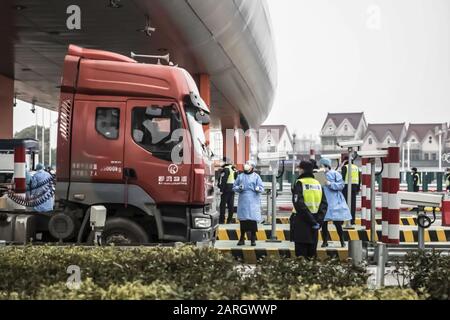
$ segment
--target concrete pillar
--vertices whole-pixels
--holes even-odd
[[[0,74],[0,139],[9,139],[13,138],[13,114],[14,106],[13,108],[14,92],[14,80],[6,77]]]
[[[210,78],[209,74],[200,74],[198,75],[198,79],[199,89],[200,95],[208,107],[211,108],[211,89]],[[209,132],[210,126],[208,125],[204,125],[206,126],[203,126],[205,132],[207,145],[209,144],[210,140],[210,136]]]
[[[245,136],[245,161],[248,161],[250,158],[250,151],[251,137],[249,136]]]
[[[235,153],[236,155],[235,148],[235,144],[234,129],[226,128],[222,128],[223,146],[223,156],[224,158],[228,158],[233,161],[235,160]]]

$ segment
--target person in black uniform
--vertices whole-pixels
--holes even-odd
[[[447,192],[450,192],[450,168],[447,168],[446,171],[445,179],[446,189]]]
[[[420,188],[421,179],[420,178],[420,174],[418,172],[417,168],[413,167],[415,168],[412,168],[413,186],[413,192],[419,192]]]
[[[221,170],[219,178],[218,184],[221,194],[219,223],[221,224],[225,223],[225,211],[228,206],[228,214],[227,223],[232,223],[233,216],[234,212],[234,196],[233,185],[235,180],[237,176],[237,170],[228,158],[224,158],[224,163]]]
[[[327,210],[328,205],[320,183],[314,178],[313,169],[313,164],[309,161],[302,161],[299,166],[300,175],[296,181],[292,191],[293,212],[290,218],[290,240],[295,243],[295,253],[297,257],[302,256],[308,259],[314,258],[317,254],[318,232],[322,223]]]
[[[356,207],[356,203],[357,195],[360,191],[361,181],[361,173],[356,165],[352,162],[352,173],[350,177],[347,175],[348,169],[348,157],[344,157],[343,165],[341,170],[341,174],[343,178],[345,183],[342,192],[346,201],[348,206],[349,206],[352,218],[351,221],[351,225],[355,225]],[[348,204],[348,198],[347,200],[348,190],[348,179],[351,179],[352,183],[351,184],[351,204]]]

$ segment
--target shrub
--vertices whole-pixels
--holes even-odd
[[[400,260],[396,262],[394,274],[397,278],[401,287],[405,287],[407,285],[420,294],[425,294],[429,299],[450,300],[450,256],[446,255],[436,251],[427,252],[423,251],[419,251],[406,254],[405,260]]]
[[[184,246],[177,248],[157,247],[123,248],[109,247],[91,248],[83,247],[27,246],[25,247],[5,247],[0,249],[0,268],[2,272],[0,279],[0,299],[219,299],[223,300],[234,299],[417,299],[423,297],[410,290],[394,289],[370,290],[366,286],[368,275],[363,267],[356,267],[333,259],[323,262],[305,260],[301,258],[283,259],[268,257],[260,261],[254,266],[242,266],[232,256],[213,249]],[[81,287],[76,290],[67,288],[66,282],[69,276],[66,271],[69,265],[77,265],[81,271]],[[417,285],[422,281],[418,275],[415,280]]]
[[[316,284],[324,288],[365,286],[369,275],[363,267],[355,267],[350,264],[341,262],[337,260],[327,260],[323,262],[315,260],[306,260],[302,258],[284,259],[279,259],[272,257],[268,257],[260,261],[256,268],[255,272],[246,278],[247,291],[252,292],[259,292],[262,298],[267,297],[279,299],[288,299],[291,295],[291,291],[303,286]],[[274,292],[278,293],[276,297],[273,296]]]

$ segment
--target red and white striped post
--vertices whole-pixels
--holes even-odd
[[[388,218],[389,214],[389,192],[390,188],[389,183],[389,174],[391,162],[390,155],[389,153],[386,159],[385,157],[384,168],[382,174],[382,181],[381,185],[382,191],[382,234],[381,241],[384,243],[388,243],[389,235],[389,222]]]
[[[367,192],[367,166],[368,159],[364,158],[362,158],[361,175],[362,184],[361,189],[361,226],[366,226],[367,216],[367,202],[366,198]]]
[[[371,229],[371,206],[372,208],[371,201],[371,165],[370,160],[367,160],[367,162],[365,166],[366,168],[365,173],[366,171],[366,229],[369,230]]]
[[[15,193],[22,194],[26,192],[26,152],[24,146],[15,147],[14,154],[14,187]]]
[[[400,203],[398,197],[398,193],[400,185],[400,151],[399,147],[388,147],[388,156],[390,160],[389,171],[388,170],[389,180],[389,185],[388,196],[389,200],[388,207],[388,243],[393,244],[400,244]]]

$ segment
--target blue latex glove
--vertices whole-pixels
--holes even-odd
[[[312,228],[315,230],[321,229],[320,228],[320,224],[316,223]]]

